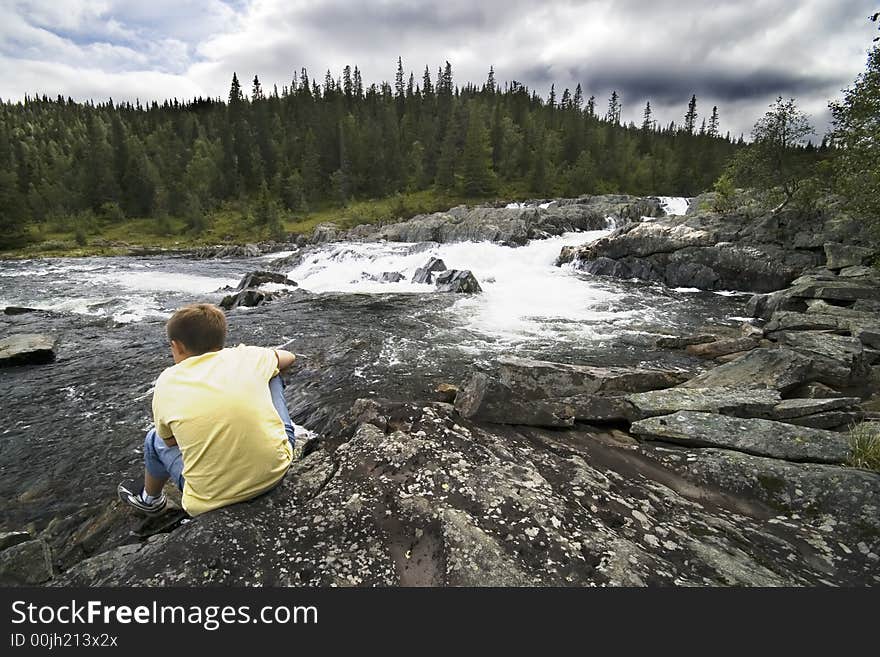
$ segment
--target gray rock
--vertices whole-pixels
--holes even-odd
[[[800,353],[786,348],[758,348],[733,361],[714,368],[692,379],[683,385],[692,388],[722,387],[735,388],[771,388],[783,393],[811,380],[813,369],[813,361]]]
[[[441,272],[447,270],[445,263],[440,259],[433,257],[431,257],[425,265],[417,269],[411,281],[413,283],[417,283],[421,284],[432,283],[435,272]]]
[[[873,542],[875,553],[880,553],[880,474],[858,469],[833,465],[801,463],[750,455],[730,450],[707,448],[687,451],[683,458],[676,459],[667,454],[652,454],[697,485],[711,486],[741,498],[759,500],[780,513],[815,518],[823,536],[820,542],[829,541],[835,545],[839,541],[846,541],[853,545],[863,540],[868,547]],[[876,573],[877,561],[864,560],[865,565]],[[858,554],[859,550],[851,548],[851,552]],[[830,546],[826,554],[833,553]]]
[[[752,317],[768,320],[776,313],[780,311],[786,311],[800,313],[805,311],[807,307],[806,303],[803,299],[792,296],[789,289],[784,289],[764,294],[757,294],[752,296],[746,306],[746,312]]]
[[[250,288],[256,288],[268,283],[280,284],[294,287],[298,286],[296,282],[279,273],[264,271],[254,271],[244,276],[236,288],[236,292]]]
[[[10,586],[33,585],[42,584],[53,578],[54,572],[49,546],[40,538],[19,543],[0,551],[0,585]]]
[[[625,397],[619,394],[610,395],[579,395],[550,400],[546,401],[559,405],[563,416],[571,416],[575,421],[588,422],[607,422],[630,421],[636,413],[635,409],[630,401]]]
[[[468,270],[448,270],[436,275],[435,282],[437,292],[452,293],[463,293],[472,294],[482,292],[482,289],[474,275]]]
[[[758,346],[758,339],[751,337],[742,337],[740,338],[734,338],[718,340],[713,342],[693,345],[689,345],[685,350],[690,354],[701,358],[712,359],[729,354],[747,351]]]
[[[255,288],[241,290],[231,295],[225,296],[218,305],[225,310],[230,310],[239,307],[255,307],[274,297],[271,293],[261,291]]]
[[[12,531],[10,532],[4,532],[0,533],[0,551],[4,550],[9,547],[22,543],[31,539],[31,535],[27,532],[21,531]]]
[[[0,366],[8,366],[32,364],[44,364],[53,362],[56,357],[55,349],[57,340],[53,337],[45,334],[14,334],[0,339]]]
[[[523,397],[506,385],[484,373],[475,372],[458,392],[455,398],[455,409],[464,417],[472,420],[503,424],[518,424],[534,426],[561,427],[573,427],[574,419],[571,407],[559,403],[555,400],[531,399]]]
[[[383,272],[379,278],[379,281],[385,283],[395,283],[404,280],[404,276],[398,272]]]
[[[527,399],[535,399],[568,397],[586,394],[638,392],[670,387],[680,384],[688,378],[683,372],[617,367],[606,368],[541,361],[509,356],[498,358],[499,372],[499,381]]]
[[[4,315],[17,315],[29,313],[33,312],[37,312],[37,309],[27,307],[11,306],[6,306],[4,309]]]
[[[717,336],[709,334],[698,334],[689,336],[680,336],[662,337],[656,340],[656,347],[664,349],[680,349],[691,345],[695,345],[713,342],[717,340]]]
[[[828,268],[835,270],[862,265],[870,258],[876,254],[875,250],[868,248],[831,242],[823,244]]]
[[[880,288],[861,284],[855,281],[844,279],[826,282],[818,281],[801,285],[797,291],[797,296],[808,298],[813,298],[840,301],[854,301],[863,299],[876,301],[880,299]]]
[[[848,430],[853,425],[864,419],[864,414],[860,411],[830,411],[788,419],[784,422],[791,424],[818,429],[826,429],[838,431]]]
[[[813,313],[806,313],[783,311],[779,311],[774,313],[764,328],[768,334],[778,331],[830,330],[849,331],[849,323],[847,319],[836,315]]]
[[[858,339],[817,331],[784,331],[775,333],[776,339],[783,345],[810,357],[813,362],[813,379],[834,386],[845,386],[863,379],[867,375],[868,366],[864,356],[862,344]]]
[[[876,275],[876,270],[870,267],[862,266],[850,266],[840,269],[839,276],[847,278],[852,277],[868,277]]]
[[[773,407],[768,414],[762,416],[768,419],[781,420],[787,420],[819,413],[844,409],[849,409],[859,404],[860,399],[855,397],[832,397],[834,398],[806,399],[789,399],[782,401]]]
[[[716,413],[741,417],[762,416],[777,407],[780,402],[779,391],[767,389],[750,389],[719,387],[699,388],[675,387],[666,389],[627,395],[626,399],[634,406],[635,414],[630,419],[638,420],[654,416],[671,414],[677,411],[695,411]]]
[[[801,427],[774,421],[755,418],[735,418],[717,414],[682,411],[671,415],[652,417],[633,423],[630,432],[644,439],[665,441],[697,447],[705,446],[726,448],[750,454],[800,462],[839,463],[846,461],[850,454],[849,442],[838,433]]]

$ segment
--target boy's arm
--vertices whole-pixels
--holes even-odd
[[[295,355],[288,351],[282,350],[274,350],[277,358],[279,371],[283,371],[292,365],[296,358]]]

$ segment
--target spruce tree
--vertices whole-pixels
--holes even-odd
[[[489,134],[485,127],[485,123],[476,103],[472,103],[470,108],[467,131],[462,161],[462,191],[466,196],[477,197],[489,195],[497,189],[497,182],[492,166],[492,152],[489,140]]]
[[[693,95],[688,105],[688,109],[685,115],[684,124],[684,131],[689,134],[694,134],[696,126],[697,113],[696,108],[697,101],[695,95]]]

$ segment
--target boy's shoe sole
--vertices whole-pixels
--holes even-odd
[[[156,515],[162,512],[165,508],[167,500],[163,491],[158,498],[149,504],[145,503],[140,496],[141,489],[127,482],[123,482],[118,485],[117,491],[120,501],[140,512],[150,516]]]

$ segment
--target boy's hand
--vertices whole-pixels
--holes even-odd
[[[296,358],[295,355],[288,351],[282,350],[274,350],[278,361],[278,367],[279,371],[283,371],[292,365]]]
[[[163,438],[162,439],[166,446],[169,447],[177,446],[177,444],[176,440],[174,436],[171,436],[171,437],[167,439]]]

